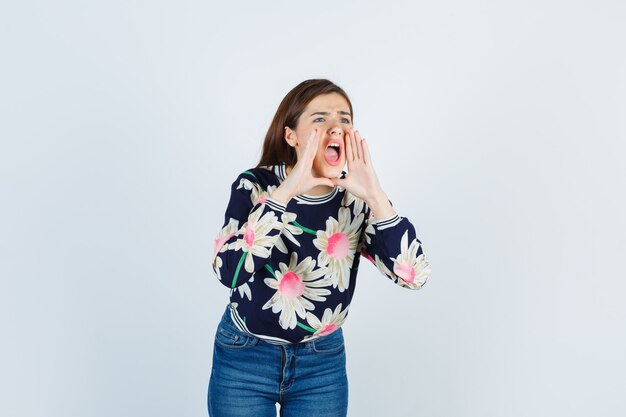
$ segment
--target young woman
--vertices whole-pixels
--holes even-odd
[[[430,267],[410,220],[396,214],[374,172],[367,143],[353,127],[353,109],[347,94],[338,86],[324,78],[303,81],[288,93],[279,106],[266,136],[259,165],[239,175],[233,183],[223,226],[215,241],[213,267],[221,283],[231,289],[230,298],[215,334],[213,361],[208,393],[208,407],[210,416],[276,416],[276,403],[280,404],[281,416],[347,416],[348,386],[342,325],[345,321],[355,288],[360,256],[370,260],[382,274],[399,286],[410,289],[420,289],[430,275]]]

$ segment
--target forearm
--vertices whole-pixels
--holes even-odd
[[[365,245],[366,256],[373,262],[377,269],[394,282],[403,287],[414,290],[421,288],[428,279],[431,272],[430,265],[424,254],[421,242],[416,236],[413,224],[406,218],[395,216],[388,220],[374,223],[371,228],[366,228]]]
[[[281,206],[273,199],[268,199],[263,203],[255,205],[246,222],[216,250],[220,261],[214,260],[214,266],[219,278],[224,285],[234,288],[248,281],[256,271],[263,267],[269,257],[274,246],[284,226],[280,219],[285,210],[285,206]]]
[[[293,192],[284,185],[284,181],[278,188],[271,193],[270,197],[280,203],[286,206],[293,197]]]
[[[375,219],[381,219],[388,218],[394,215],[395,211],[391,205],[387,196],[382,190],[373,197],[365,201],[369,208],[370,208]]]

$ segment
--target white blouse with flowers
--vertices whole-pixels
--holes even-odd
[[[356,284],[357,273],[361,255],[371,261],[381,273],[399,286],[414,290],[423,287],[432,271],[409,219],[397,215],[384,219],[374,219],[368,206],[361,200],[338,186],[324,196],[300,195],[294,198],[286,206],[268,197],[285,178],[285,164],[269,167],[253,168],[239,175],[233,185],[223,227],[215,240],[213,267],[221,283],[231,289],[230,308],[232,319],[240,330],[275,344],[299,343],[329,334],[344,324]]]

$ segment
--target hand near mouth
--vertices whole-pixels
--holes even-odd
[[[294,197],[301,194],[305,194],[314,187],[322,185],[332,187],[336,186],[330,179],[315,177],[312,174],[312,166],[316,155],[322,130],[317,128],[313,130],[309,136],[302,155],[298,160],[285,179],[277,189],[272,193],[271,197],[285,204]]]
[[[363,200],[371,209],[373,214],[379,219],[392,216],[395,212],[381,187],[372,165],[370,154],[366,143],[358,131],[354,131],[351,127],[347,132],[345,137],[346,153],[348,172],[344,179],[335,178],[331,179],[334,184],[344,188],[355,196]]]

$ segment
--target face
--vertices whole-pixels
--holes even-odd
[[[332,93],[317,96],[309,103],[299,118],[295,130],[285,128],[285,138],[291,147],[295,147],[298,159],[300,160],[309,136],[315,128],[321,129],[322,132],[313,164],[313,174],[318,177],[335,178],[341,174],[345,164],[345,139],[346,133],[352,126],[352,117],[348,103],[343,96],[337,93]]]

